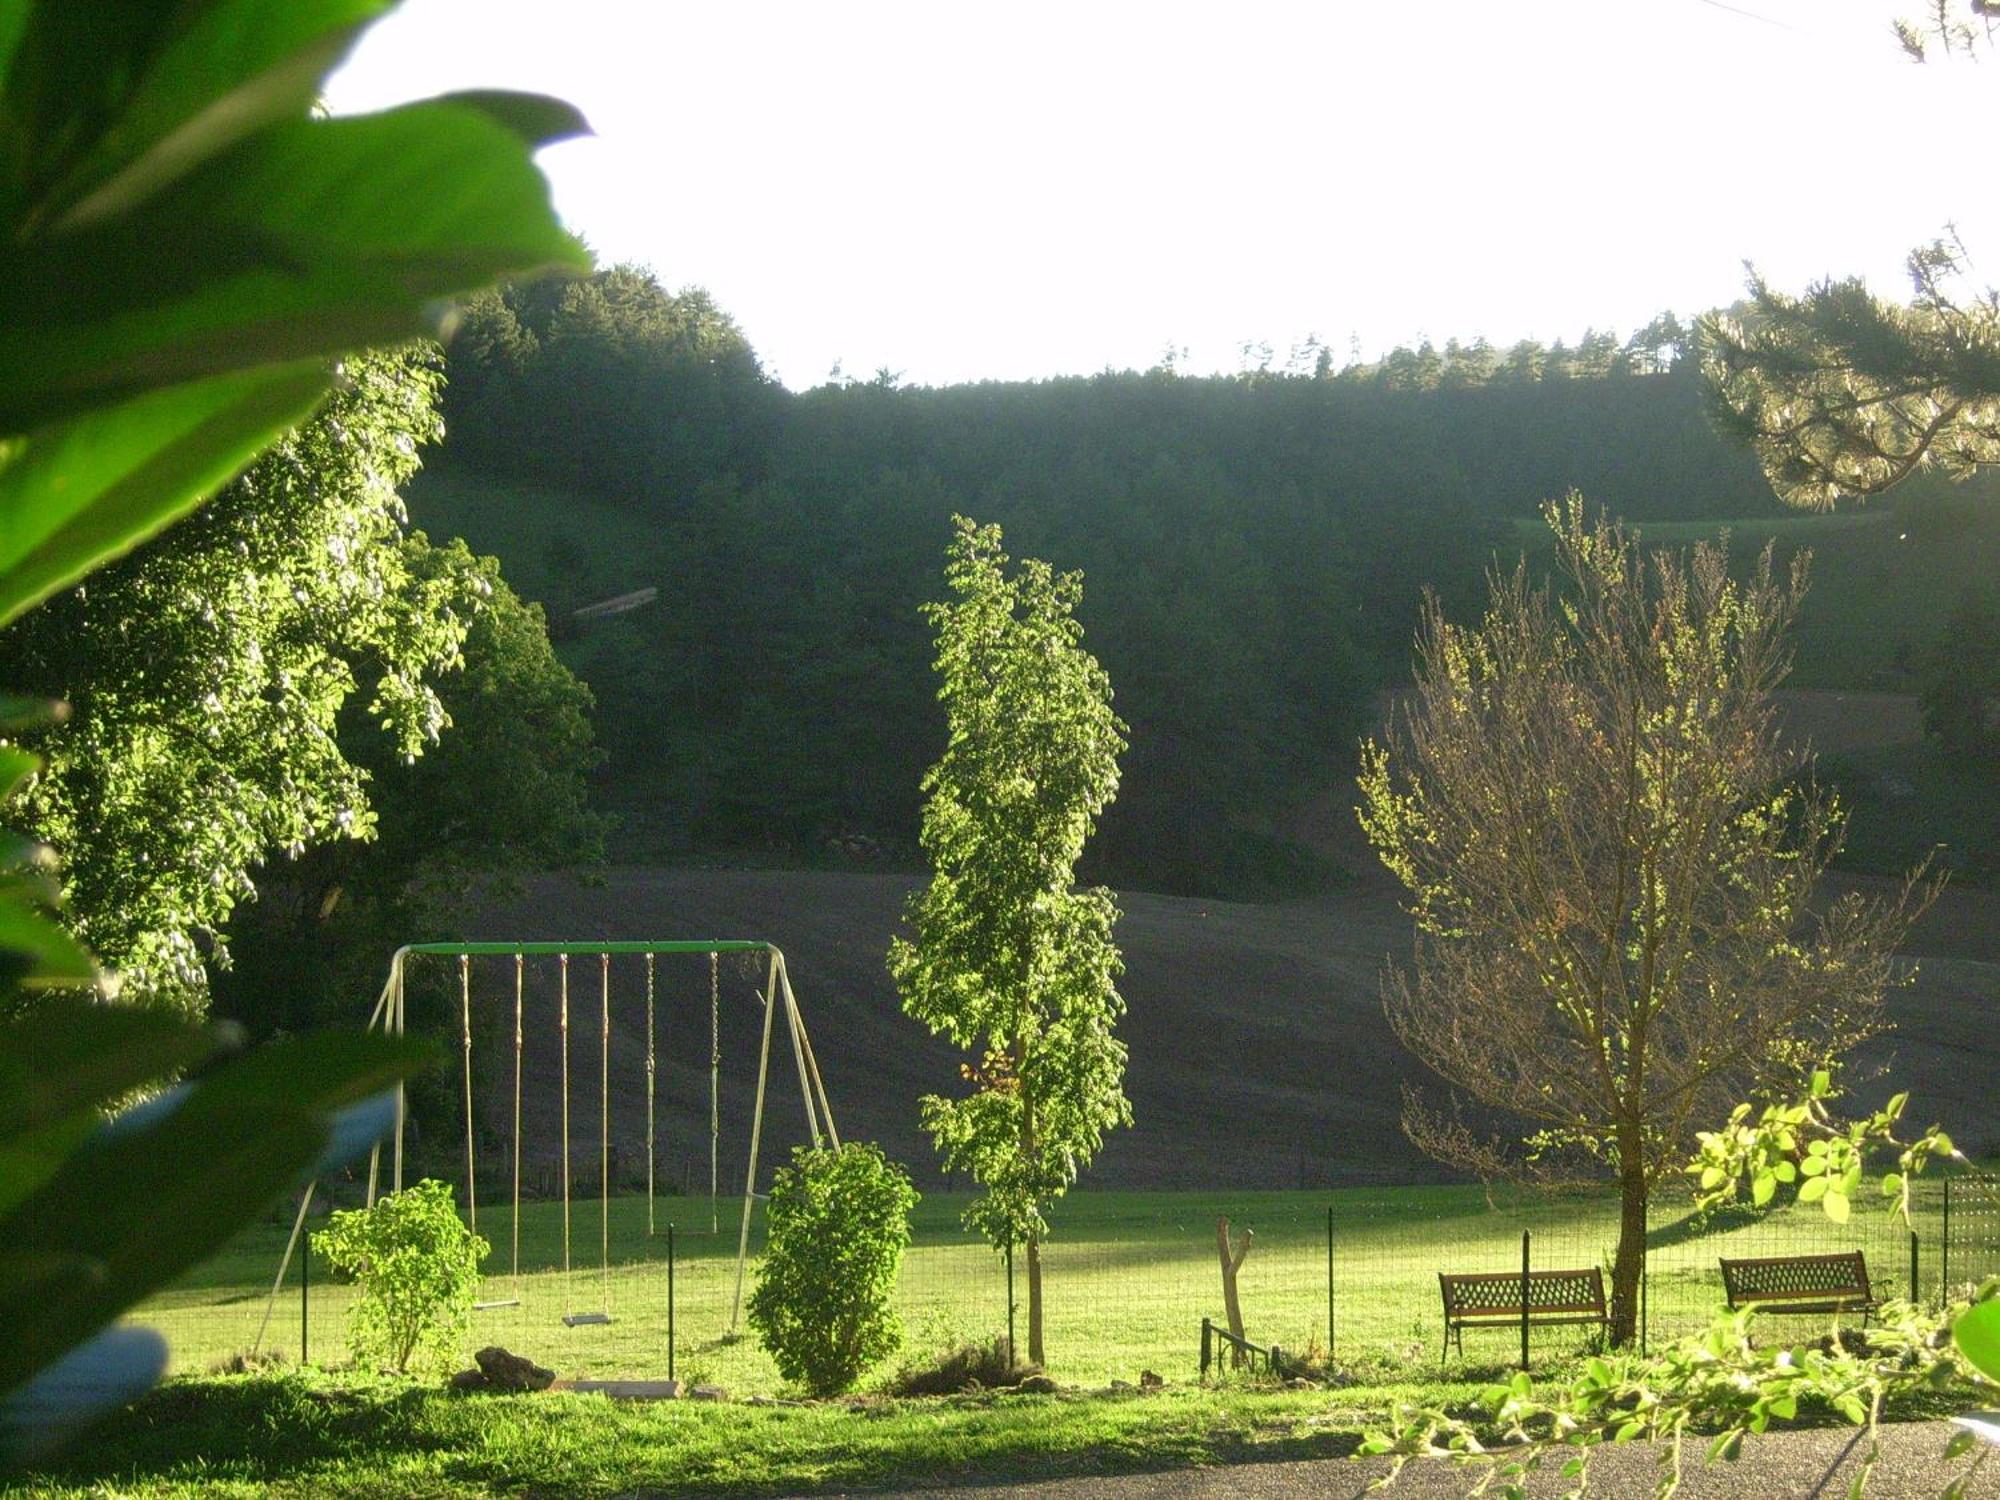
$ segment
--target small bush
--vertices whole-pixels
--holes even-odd
[[[900,1347],[901,1327],[890,1305],[902,1253],[910,1241],[909,1215],[918,1198],[905,1173],[872,1144],[849,1143],[837,1149],[795,1149],[791,1165],[776,1172],[768,1205],[768,1244],[748,1310],[749,1321],[785,1378],[820,1396],[847,1390],[864,1370]]]
[[[995,1335],[988,1341],[969,1340],[947,1348],[927,1361],[903,1366],[889,1384],[890,1393],[899,1396],[939,1396],[977,1390],[1011,1389],[1028,1376],[1041,1373],[1038,1365],[1017,1361],[1005,1335]]]
[[[486,1240],[468,1230],[456,1213],[451,1185],[428,1179],[378,1200],[372,1208],[337,1212],[312,1241],[334,1267],[351,1275],[361,1290],[349,1320],[350,1351],[356,1364],[407,1372],[412,1364],[440,1366],[456,1358],[468,1326],[482,1262],[490,1248]]]

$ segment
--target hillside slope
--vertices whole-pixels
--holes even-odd
[[[1136,1123],[1110,1139],[1089,1180],[1103,1187],[1289,1187],[1436,1177],[1396,1127],[1402,1082],[1416,1071],[1389,1031],[1375,995],[1383,960],[1407,946],[1407,922],[1383,887],[1366,882],[1327,900],[1258,906],[1140,894],[1123,897],[1128,1088]],[[466,933],[484,937],[763,937],[784,948],[843,1135],[876,1139],[935,1185],[935,1160],[915,1121],[920,1095],[956,1088],[956,1056],[901,1015],[882,960],[912,877],[811,872],[631,868],[611,871],[601,888],[551,876],[479,914]],[[2000,1141],[1989,1081],[1999,1058],[1987,1018],[2000,991],[2000,897],[1961,890],[1940,901],[1911,946],[1924,963],[1917,984],[1890,1002],[1897,1031],[1869,1049],[1868,1065],[1890,1064],[1923,1120],[1942,1119],[1972,1149]],[[704,1192],[707,1180],[707,967],[684,960],[658,970],[662,1174]],[[634,961],[612,970],[612,1130],[627,1179],[644,1159],[644,973]],[[721,1177],[740,1186],[755,1074],[757,975],[724,965]],[[545,1172],[560,1154],[560,1071],[553,968],[544,961],[528,976],[525,1155]],[[481,1016],[482,1135],[496,1162],[506,1153],[512,965],[484,963],[473,976]],[[572,970],[572,1153],[579,1172],[595,1161],[598,1121],[599,971],[587,960]],[[765,1163],[803,1138],[796,1072],[781,1034],[773,1052]]]

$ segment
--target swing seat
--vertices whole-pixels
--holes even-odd
[[[613,1320],[608,1312],[590,1312],[586,1313],[565,1314],[562,1319],[563,1323],[569,1327],[610,1324]]]
[[[476,1312],[511,1307],[516,1307],[520,1305],[520,1299],[516,1298],[504,1299],[474,1302],[472,1309]]]

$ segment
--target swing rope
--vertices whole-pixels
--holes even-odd
[[[470,1013],[469,956],[460,955],[459,963],[461,983],[461,1031],[465,1128],[466,1198],[469,1227],[473,1234],[477,1235],[477,1217],[473,1114],[472,1039]]]
[[[646,1128],[648,1236],[655,1234],[656,1057],[655,1050],[655,955],[649,952],[645,955],[646,977],[646,1050],[645,1071],[647,1095],[647,1119]]]
[[[720,1063],[719,1026],[719,953],[710,952],[711,983],[710,1004],[711,1038],[710,1075],[711,1121],[711,1233],[719,1233],[718,1185],[719,1181],[719,1067]]]

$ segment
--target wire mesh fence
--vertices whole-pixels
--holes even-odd
[[[1518,1322],[1475,1325],[1448,1340],[1440,1276],[1530,1272],[1580,1272],[1611,1296],[1620,1220],[1615,1195],[1488,1193],[1474,1186],[1435,1186],[1306,1193],[1078,1192],[1058,1205],[1040,1255],[1040,1342],[1050,1374],[1077,1385],[1196,1377],[1204,1318],[1225,1327],[1217,1220],[1254,1237],[1236,1275],[1246,1336],[1258,1344],[1372,1380],[1505,1367],[1522,1357]],[[469,1337],[472,1347],[498,1343],[573,1378],[675,1377],[748,1391],[775,1391],[782,1383],[743,1315],[764,1238],[760,1213],[750,1222],[748,1265],[739,1284],[737,1210],[699,1197],[661,1197],[627,1195],[573,1200],[566,1240],[560,1201],[523,1200],[518,1237],[510,1203],[480,1209],[478,1229],[492,1246]],[[1658,1192],[1650,1210],[1635,1332],[1650,1347],[1699,1331],[1726,1305],[1721,1260],[1861,1253],[1872,1297],[1936,1301],[2000,1271],[2000,1188],[1987,1179],[1920,1178],[1907,1223],[1888,1200],[1858,1201],[1843,1224],[1811,1205],[1693,1215],[1685,1196]],[[272,1296],[290,1218],[264,1226],[136,1315],[168,1335],[179,1369],[207,1369],[257,1351],[341,1364],[356,1289],[331,1279],[319,1258],[295,1258]],[[921,1204],[895,1295],[911,1363],[964,1343],[1010,1337],[1023,1358],[1030,1353],[1035,1302],[1027,1254],[1003,1255],[960,1224],[965,1195],[933,1192]],[[1603,1329],[1592,1322],[1541,1323],[1529,1328],[1528,1356],[1538,1366],[1602,1345]],[[1831,1315],[1759,1315],[1771,1337],[1817,1337]]]

